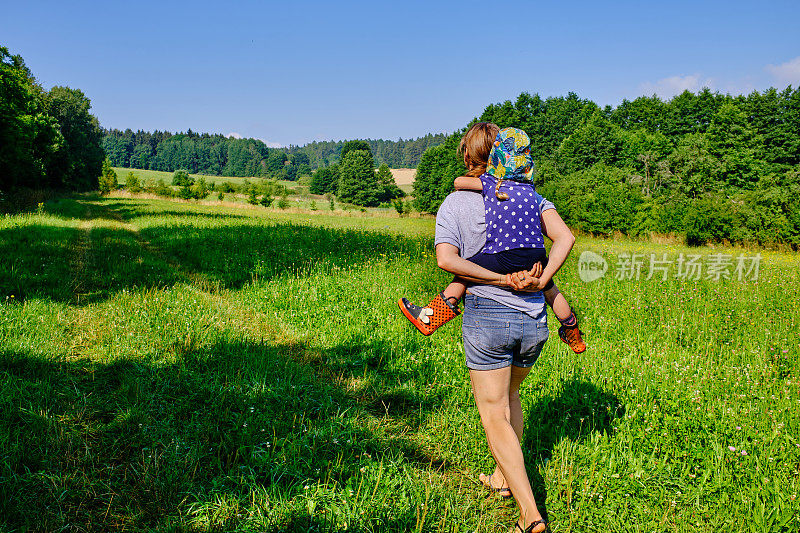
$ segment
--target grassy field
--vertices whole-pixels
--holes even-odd
[[[173,177],[173,172],[169,172],[150,170],[135,169],[122,167],[113,167],[117,175],[118,182],[123,186],[125,182],[125,178],[129,172],[133,172],[142,183],[147,185],[154,184],[160,179],[164,181],[166,185],[170,185]],[[243,184],[247,180],[252,182],[264,179],[260,177],[230,177],[194,174],[189,175],[194,179],[204,178],[208,184],[214,183],[220,185],[227,182],[232,184],[239,185]],[[299,188],[297,181],[277,180],[277,183],[293,189]]]
[[[460,340],[460,319],[426,339],[402,319],[394,303],[401,294],[422,302],[444,286],[449,277],[434,266],[431,219],[291,213],[154,200],[85,196],[48,203],[38,213],[0,218],[0,531],[110,530],[205,531],[507,531],[516,517],[514,504],[485,495],[476,476],[494,468],[471,396]],[[800,530],[800,257],[763,250],[758,280],[615,279],[615,264],[622,254],[700,254],[707,265],[717,253],[756,255],[756,250],[693,248],[628,241],[581,238],[556,281],[577,309],[589,350],[576,356],[558,339],[551,319],[551,339],[522,390],[527,421],[523,446],[534,489],[556,532],[715,532]],[[588,249],[604,256],[612,266],[607,276],[586,284],[578,278],[578,256]]]
[[[305,209],[327,210],[328,200],[322,195],[313,195],[308,192],[309,187],[301,185],[297,181],[276,180],[277,183],[287,188],[291,194],[287,199],[290,207]],[[138,178],[140,183],[146,186],[153,186],[160,178],[167,186],[171,184],[173,173],[160,171],[135,169],[120,167],[114,167],[120,187],[124,186],[125,178],[129,172],[133,172]],[[227,177],[190,174],[195,179],[204,178],[209,185],[213,182],[217,187],[227,182],[239,186],[247,180],[251,183],[256,183],[265,178],[255,177]],[[413,192],[413,183],[407,183],[411,169],[399,169],[404,172],[403,181],[399,186],[408,196]],[[240,193],[226,193],[224,198],[226,202],[246,203],[248,194]],[[340,204],[336,202],[336,209],[360,209],[356,206]],[[386,213],[395,212],[393,207],[378,209],[371,210]],[[210,193],[209,200],[217,199],[217,193]],[[177,192],[178,186],[171,188]]]

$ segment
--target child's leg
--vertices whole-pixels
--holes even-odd
[[[560,337],[575,353],[581,353],[586,350],[586,345],[582,338],[575,315],[563,294],[558,289],[556,285],[551,281],[543,292],[547,302],[553,310],[559,320],[561,325],[558,331]]]
[[[454,277],[453,281],[446,287],[442,293],[447,301],[454,297],[456,303],[462,299],[466,291],[466,285],[462,282],[458,280],[461,278]]]
[[[463,296],[466,290],[466,285],[455,277],[452,282],[425,307],[418,306],[410,302],[405,298],[398,299],[398,305],[405,316],[422,333],[427,336],[459,314],[458,302]]]
[[[574,314],[569,304],[563,294],[561,293],[556,285],[552,283],[549,289],[545,289],[543,293],[547,303],[551,308],[561,323],[567,325],[574,325],[575,320]]]

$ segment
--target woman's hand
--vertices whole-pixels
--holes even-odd
[[[513,273],[507,275],[507,284],[519,291],[536,292],[540,290],[546,285],[547,281],[541,278],[543,270],[542,264],[537,262],[530,271],[522,271]]]

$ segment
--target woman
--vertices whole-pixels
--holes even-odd
[[[464,348],[474,396],[491,452],[497,464],[496,471],[482,482],[493,489],[511,491],[518,505],[520,514],[515,530],[525,533],[539,533],[546,530],[547,526],[536,504],[526,471],[520,442],[524,425],[519,390],[548,337],[546,308],[541,290],[561,266],[572,248],[574,238],[552,204],[542,198],[540,202],[542,232],[553,241],[546,268],[513,274],[509,277],[494,273],[466,260],[481,250],[486,239],[484,202],[481,194],[470,191],[456,191],[447,197],[437,213],[435,243],[438,266],[472,283],[465,296],[462,329]],[[487,160],[464,152],[464,158],[469,168]]]

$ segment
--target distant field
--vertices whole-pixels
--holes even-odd
[[[429,337],[422,337],[400,314],[394,301],[401,295],[422,303],[444,287],[451,277],[437,268],[433,252],[433,220],[366,213],[293,212],[260,207],[88,195],[49,202],[37,212],[0,218],[0,531],[243,531],[506,532],[516,517],[515,503],[488,496],[476,478],[493,467],[466,373],[458,318]],[[722,255],[755,257],[757,250],[679,246],[581,237],[556,280],[578,312],[589,350],[576,356],[557,338],[557,321],[550,315],[550,339],[520,392],[527,419],[523,447],[537,500],[549,515],[553,532],[800,532],[800,259],[797,254],[762,251],[758,279],[646,276],[650,258],[694,256],[707,267]],[[609,273],[591,282],[581,281],[578,262],[583,251],[608,259]],[[642,275],[621,276],[625,257],[644,263]]]
[[[125,176],[131,171],[141,180],[154,183],[159,179],[163,179],[168,186],[171,181],[173,173],[160,171],[135,169],[120,167],[113,167],[117,173],[118,181],[123,184]],[[416,169],[402,169],[391,169],[394,178],[396,183],[405,193],[410,194],[413,188],[413,183],[416,172]],[[208,182],[222,183],[226,182],[238,184],[243,183],[246,179],[251,181],[255,180],[264,179],[259,177],[225,177],[193,174],[189,174],[195,178],[203,177]],[[285,181],[279,181],[288,187],[298,187],[297,182]]]
[[[149,183],[154,183],[159,179],[163,179],[166,184],[170,185],[173,176],[173,172],[169,172],[150,170],[133,169],[122,167],[113,167],[117,174],[117,179],[120,184],[124,184],[125,178],[129,172],[133,172],[139,179]],[[240,185],[246,180],[252,181],[264,179],[260,177],[228,177],[194,174],[189,175],[196,179],[202,177],[209,183],[213,182],[220,184],[227,182]],[[288,187],[295,188],[299,187],[297,182],[282,180],[277,182]]]
[[[407,194],[411,194],[413,191],[413,184],[416,173],[416,169],[398,168],[400,169],[391,169],[392,174],[395,182],[401,190]]]

